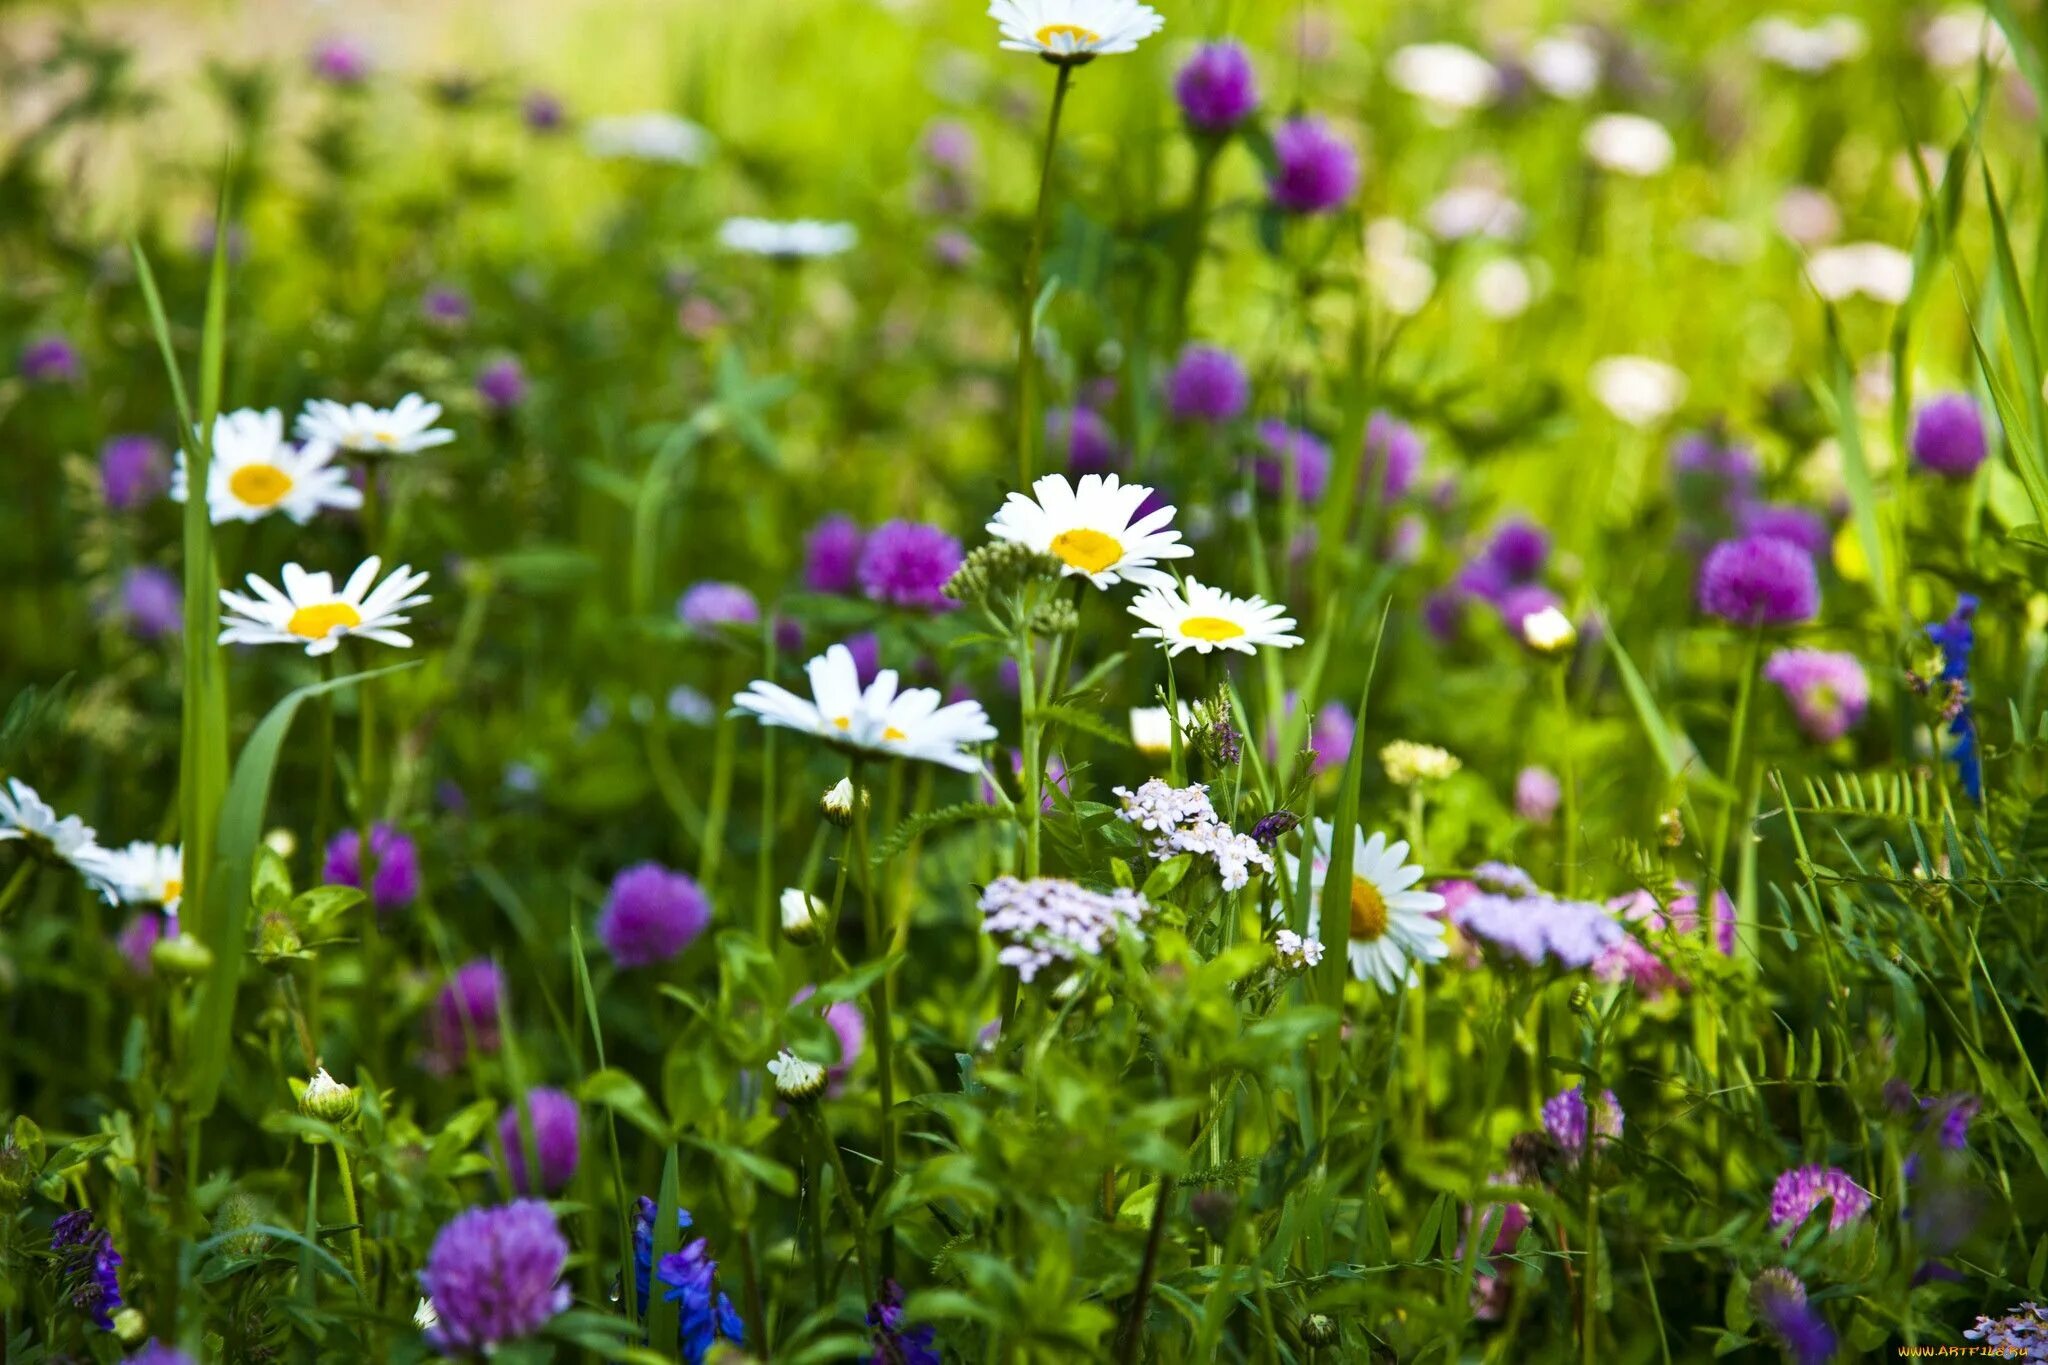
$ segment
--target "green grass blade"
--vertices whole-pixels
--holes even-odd
[[[1667,781],[1677,781],[1682,771],[1678,747],[1648,685],[1631,657],[1620,641],[1611,621],[1607,621],[1603,633],[1624,688]]]
[[[1844,477],[1859,538],[1865,557],[1873,590],[1887,617],[1895,614],[1898,596],[1876,503],[1876,492],[1863,447],[1860,423],[1856,405],[1853,370],[1839,331],[1839,321],[1832,306],[1826,307],[1826,327],[1831,363],[1831,395],[1835,411]]]
[[[674,1358],[678,1345],[680,1304],[663,1296],[655,1273],[664,1258],[680,1249],[682,1238],[676,1214],[680,1206],[678,1148],[672,1145],[666,1154],[658,1197],[650,1276],[649,1301],[646,1312],[649,1345],[662,1359]]]
[[[1390,608],[1383,608],[1360,692],[1351,751],[1344,769],[1338,805],[1333,822],[1330,862],[1319,906],[1317,936],[1326,949],[1315,974],[1319,999],[1334,1006],[1341,1002],[1344,981],[1348,971],[1348,944],[1350,925],[1350,898],[1353,873],[1353,847],[1367,756],[1367,721],[1371,692]],[[1313,830],[1310,826],[1305,844],[1313,853]]]

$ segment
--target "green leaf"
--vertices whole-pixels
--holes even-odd
[[[663,1259],[679,1250],[682,1238],[677,1216],[680,1206],[678,1149],[672,1145],[666,1152],[659,1189],[652,1255],[652,1265],[658,1267]],[[649,1303],[645,1306],[649,1343],[666,1355],[672,1352],[678,1340],[680,1304],[661,1293],[658,1277],[650,1276]]]
[[[794,1196],[797,1186],[796,1175],[790,1168],[754,1151],[709,1139],[687,1136],[685,1142],[712,1155],[718,1160],[744,1172],[756,1182],[785,1197]]]
[[[367,899],[359,888],[344,886],[323,886],[310,889],[291,900],[289,910],[302,923],[310,927],[317,927],[361,905]],[[258,908],[262,908],[259,897]]]
[[[609,1109],[633,1123],[658,1141],[666,1141],[670,1135],[669,1127],[639,1081],[624,1071],[608,1068],[591,1073],[575,1089],[580,1101]]]
[[[1141,890],[1141,894],[1148,900],[1157,901],[1170,894],[1182,881],[1192,866],[1194,854],[1184,853],[1161,863],[1150,872]]]

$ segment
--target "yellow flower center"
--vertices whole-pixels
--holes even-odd
[[[895,742],[900,742],[907,739],[907,734],[894,726],[885,727],[883,734],[884,741]]]
[[[841,731],[850,730],[851,720],[850,716],[840,716],[833,719],[832,724]]]
[[[162,901],[166,903],[181,898],[183,884],[180,878],[171,878],[166,880],[163,888]]]
[[[250,464],[236,469],[229,475],[228,486],[235,497],[246,505],[261,507],[274,506],[290,492],[294,485],[290,476],[276,466],[264,464]]]
[[[1181,625],[1181,632],[1188,637],[1213,642],[1225,641],[1241,637],[1246,633],[1243,627],[1235,622],[1224,618],[1211,616],[1188,617]]]
[[[1059,23],[1042,26],[1035,34],[1036,41],[1041,46],[1059,51],[1070,51],[1091,46],[1100,41],[1100,35],[1079,25]]]
[[[373,433],[372,439],[378,444],[388,446],[397,444],[400,439],[396,433],[387,431],[380,431]]]
[[[1062,532],[1053,538],[1050,547],[1052,553],[1067,564],[1090,574],[1102,571],[1123,558],[1124,548],[1115,538],[1098,531],[1082,528]]]
[[[293,614],[285,627],[290,633],[309,640],[326,639],[336,628],[352,629],[362,624],[362,618],[356,608],[345,602],[335,602],[300,607]]]
[[[1373,883],[1363,877],[1354,877],[1350,897],[1350,935],[1354,940],[1373,941],[1382,937],[1389,928],[1389,911],[1383,895]]]

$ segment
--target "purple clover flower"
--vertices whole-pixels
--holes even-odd
[[[1273,203],[1284,212],[1307,215],[1330,214],[1349,202],[1358,190],[1361,166],[1355,149],[1318,118],[1307,116],[1284,121],[1273,133],[1273,150],[1276,168],[1268,184]]]
[[[475,391],[485,406],[494,413],[506,413],[522,405],[529,393],[529,381],[518,358],[506,356],[491,361],[479,373],[475,382]]]
[[[1754,492],[1760,470],[1752,449],[1716,430],[1695,430],[1678,435],[1671,448],[1671,464],[1675,493],[1680,505],[1690,510],[1719,513],[1728,506],[1748,500]]]
[[[1987,434],[1982,414],[1973,399],[1964,393],[1945,393],[1929,400],[1917,408],[1908,443],[1912,457],[1921,468],[1945,478],[1960,480],[1972,476],[1988,454]]]
[[[436,286],[426,291],[421,302],[421,313],[427,322],[438,327],[453,329],[462,327],[470,322],[473,312],[471,301],[462,290],[447,286]]]
[[[574,1099],[558,1089],[537,1086],[527,1091],[525,1100],[540,1177],[539,1189],[535,1189],[529,1177],[518,1106],[508,1106],[499,1123],[498,1135],[506,1155],[512,1186],[521,1195],[553,1195],[564,1189],[573,1178],[578,1165],[580,1150],[579,1107]]]
[[[1484,562],[1499,574],[1504,583],[1509,586],[1530,583],[1542,573],[1548,561],[1551,544],[1548,532],[1526,519],[1514,518],[1500,524],[1494,531],[1483,553]]]
[[[120,590],[119,607],[120,617],[135,637],[146,642],[153,642],[181,633],[183,624],[183,588],[176,577],[159,566],[145,564],[133,567],[124,575]]]
[[[1250,405],[1250,383],[1243,366],[1234,354],[1221,347],[1199,344],[1185,347],[1167,381],[1167,406],[1175,422],[1224,425],[1239,419]]]
[[[1332,460],[1330,447],[1311,432],[1274,419],[1259,423],[1256,434],[1263,452],[1254,458],[1253,471],[1258,484],[1268,496],[1285,497],[1290,474],[1295,495],[1304,503],[1314,503],[1322,497],[1329,479]]]
[[[760,621],[760,608],[752,593],[741,585],[707,579],[691,585],[679,599],[676,610],[679,619],[692,630],[704,633],[714,633],[725,627],[752,627]]]
[[[424,1065],[435,1075],[451,1074],[468,1057],[472,1043],[479,1054],[492,1055],[499,1051],[506,992],[502,974],[492,961],[478,958],[460,967],[440,993],[427,1019],[428,1041]]]
[[[417,847],[413,840],[388,823],[378,822],[371,828],[370,847],[373,868],[369,890],[370,899],[380,912],[387,912],[410,905],[418,895],[421,875]],[[347,829],[336,835],[327,847],[322,877],[330,884],[362,888],[359,861],[360,831]]]
[[[567,123],[566,107],[558,96],[546,90],[535,89],[526,93],[522,100],[521,109],[523,123],[529,131],[540,134],[549,134],[561,130]]]
[[[1522,768],[1517,775],[1514,788],[1514,805],[1518,817],[1532,824],[1546,827],[1554,819],[1562,799],[1562,788],[1558,777],[1546,767],[1533,765]]]
[[[804,581],[809,591],[839,595],[850,594],[859,583],[859,566],[865,541],[864,534],[852,518],[843,514],[833,514],[816,523],[806,538]]]
[[[1107,419],[1092,408],[1084,406],[1050,409],[1045,416],[1045,439],[1048,453],[1064,456],[1068,470],[1075,477],[1112,472],[1122,463],[1123,453],[1115,431]]]
[[[1191,129],[1210,135],[1227,134],[1248,119],[1259,107],[1260,98],[1255,74],[1245,49],[1233,42],[1221,42],[1200,46],[1176,75],[1174,90],[1179,106]]]
[[[614,879],[596,929],[617,966],[630,969],[665,962],[681,954],[709,925],[712,910],[707,896],[695,880],[651,861],[625,868]]]
[[[135,976],[147,978],[153,974],[152,950],[158,941],[177,933],[176,917],[145,909],[137,913],[121,931],[116,940],[116,948]]]
[[[1789,1245],[1800,1227],[1823,1202],[1831,1203],[1828,1221],[1829,1232],[1838,1231],[1867,1212],[1872,1198],[1845,1171],[1831,1166],[1811,1164],[1786,1170],[1774,1183],[1770,1201],[1770,1216],[1773,1227],[1784,1230],[1784,1241]]]
[[[31,384],[60,384],[77,382],[82,376],[82,359],[78,350],[66,337],[50,334],[31,340],[23,349],[19,358],[19,373]]]
[[[1606,1141],[1619,1140],[1626,1118],[1613,1090],[1604,1090],[1590,1108],[1581,1085],[1575,1085],[1546,1101],[1541,1110],[1545,1129],[1574,1165],[1580,1161],[1596,1138]]]
[[[365,48],[354,40],[336,35],[320,41],[310,55],[309,64],[314,75],[329,84],[344,88],[360,87],[367,79],[371,70],[370,58]]]
[[[1696,594],[1700,611],[1741,626],[1784,626],[1810,621],[1820,609],[1820,589],[1813,559],[1793,542],[1764,535],[1720,542],[1708,555],[1699,572]]]
[[[128,510],[146,503],[168,491],[170,475],[163,445],[151,435],[125,434],[112,437],[101,447],[100,460],[102,494],[107,507],[117,510]]]
[[[1816,743],[1833,744],[1861,721],[1869,701],[1869,682],[1862,664],[1853,653],[1803,649],[1785,649],[1774,652],[1763,666],[1762,677],[1782,690],[1801,730]]]
[[[1831,530],[1825,518],[1811,509],[1790,504],[1749,502],[1739,505],[1736,514],[1737,530],[1744,537],[1771,537],[1792,542],[1818,563],[1828,554],[1832,539]]]
[[[425,1333],[429,1344],[448,1357],[488,1354],[501,1345],[533,1335],[570,1306],[571,1292],[561,1279],[570,1249],[546,1203],[524,1198],[503,1206],[471,1208],[444,1225],[437,1235],[418,1280],[440,1320]]]
[[[1392,502],[1404,496],[1413,485],[1423,459],[1423,444],[1420,434],[1410,425],[1383,411],[1375,411],[1371,416],[1366,433],[1361,473],[1369,481],[1377,475],[1379,497],[1384,502]]]
[[[871,600],[893,606],[929,612],[943,612],[955,605],[941,591],[965,558],[959,540],[937,527],[923,523],[898,520],[885,523],[867,537],[856,571],[865,595]]]

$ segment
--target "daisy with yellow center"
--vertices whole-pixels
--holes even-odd
[[[1389,842],[1384,832],[1367,836],[1360,828],[1354,832],[1347,953],[1355,979],[1374,982],[1384,993],[1396,993],[1413,978],[1413,963],[1441,961],[1449,952],[1445,923],[1435,916],[1445,907],[1442,895],[1414,889],[1424,875],[1424,868],[1406,863],[1410,846],[1404,841]],[[1314,821],[1310,851],[1311,884],[1318,899],[1327,879],[1334,836],[1331,822]],[[1291,856],[1286,859],[1289,879],[1298,876],[1298,861]]]
[[[987,14],[999,23],[1003,49],[1035,54],[1058,65],[1081,65],[1100,55],[1113,55],[1133,52],[1141,41],[1159,32],[1165,21],[1157,11],[1137,0],[992,0]]]
[[[1302,643],[1301,637],[1291,633],[1297,624],[1283,609],[1255,596],[1240,598],[1188,578],[1178,588],[1155,586],[1138,595],[1129,612],[1146,623],[1134,638],[1159,640],[1172,657],[1191,649],[1205,655],[1215,650],[1227,650],[1251,655],[1263,647],[1288,648]]]
[[[124,848],[108,851],[110,874],[123,902],[132,905],[156,906],[173,915],[179,911],[183,884],[183,854],[181,846],[156,844],[148,841],[134,841]]]
[[[281,590],[252,573],[246,580],[253,596],[222,590],[221,601],[228,610],[223,617],[220,643],[280,644],[303,645],[308,655],[324,655],[336,649],[344,636],[354,635],[399,647],[411,647],[413,639],[395,628],[410,623],[409,610],[431,599],[416,592],[430,576],[401,565],[380,583],[376,582],[382,561],[375,555],[364,561],[338,590],[328,572],[309,573],[296,563],[287,563],[280,572]]]
[[[334,463],[335,447],[321,440],[295,446],[285,440],[282,414],[277,410],[244,409],[218,416],[214,424],[207,495],[212,523],[255,522],[278,512],[303,525],[325,508],[354,509],[362,505],[362,493],[349,482],[347,470]],[[184,502],[189,494],[189,480],[183,452],[179,452],[170,492],[174,501]]]
[[[840,748],[864,754],[929,762],[967,773],[981,770],[981,759],[965,747],[994,739],[997,733],[980,704],[970,700],[942,706],[940,692],[923,687],[898,691],[898,674],[884,669],[863,689],[852,652],[844,645],[834,645],[805,666],[812,693],[808,699],[761,679],[733,698],[736,708],[754,715],[763,725],[796,730],[819,737]]]
[[[1176,509],[1165,505],[1140,516],[1140,509],[1154,493],[1147,485],[1122,483],[1116,475],[1086,475],[1073,485],[1062,475],[1054,474],[1035,480],[1031,497],[1012,492],[985,529],[993,536],[1060,559],[1064,576],[1079,576],[1105,590],[1120,582],[1170,587],[1173,579],[1155,565],[1160,561],[1192,556],[1192,548],[1181,543],[1180,532],[1169,529]]]
[[[325,444],[360,456],[407,455],[454,441],[454,431],[434,426],[442,414],[441,405],[427,401],[417,394],[406,394],[392,409],[379,409],[363,403],[345,404],[328,400],[311,400],[295,423],[296,435],[310,444]]]

